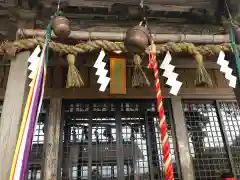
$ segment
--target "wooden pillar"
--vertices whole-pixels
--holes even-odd
[[[50,101],[49,112],[49,116],[46,123],[46,134],[47,132],[45,143],[45,150],[44,148],[45,156],[44,167],[43,172],[44,170],[44,175],[43,180],[55,180],[59,179],[58,174],[59,153],[60,134],[61,124],[62,101],[62,99],[60,98],[51,98]]]
[[[5,95],[3,106],[1,119],[0,124],[0,146],[1,144],[0,153],[0,180],[8,180],[12,162],[15,149],[17,140],[18,133],[22,118],[22,114],[26,99],[27,94],[28,80],[27,82],[28,76],[28,64],[27,60],[30,54],[29,50],[18,54],[15,59],[11,61],[11,63],[8,80]]]
[[[183,180],[191,180],[195,179],[194,173],[194,169],[192,161],[192,158],[190,154],[190,150],[189,145],[187,131],[184,115],[183,110],[181,99],[179,96],[173,96],[171,99],[172,108],[174,124],[175,126],[176,137],[178,146],[179,157],[181,168],[181,169]]]

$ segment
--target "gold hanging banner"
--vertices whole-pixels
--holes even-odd
[[[110,84],[110,94],[121,94],[125,95],[126,93],[126,59],[122,58],[110,58],[110,79],[111,77]]]

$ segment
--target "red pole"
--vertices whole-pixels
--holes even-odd
[[[163,154],[163,158],[165,174],[165,179],[168,180],[174,180],[174,177],[173,168],[170,150],[169,140],[167,131],[167,124],[164,112],[163,101],[162,93],[161,92],[161,88],[159,80],[159,73],[157,65],[156,56],[156,48],[155,44],[152,43],[152,47],[151,51],[149,55],[149,61],[148,68],[153,68],[155,81],[156,93],[157,101],[157,105],[159,121],[160,130],[161,136],[162,150]]]

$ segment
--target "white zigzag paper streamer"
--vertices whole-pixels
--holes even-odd
[[[94,69],[95,68],[97,69],[96,74],[97,76],[98,74],[99,78],[97,82],[98,83],[101,85],[99,89],[99,91],[100,91],[104,92],[106,89],[110,81],[110,78],[106,76],[108,72],[108,70],[104,69],[106,65],[106,64],[103,60],[105,56],[105,51],[102,49],[94,65]]]
[[[232,74],[233,69],[229,67],[228,68],[229,62],[230,61],[225,60],[225,53],[222,51],[221,50],[218,57],[217,64],[221,65],[220,66],[220,71],[224,73],[225,75],[225,77],[228,81],[229,79],[229,86],[235,88],[236,86],[236,84],[237,78],[233,75]]]
[[[40,59],[39,55],[41,51],[40,45],[39,47],[38,45],[30,56],[28,60],[28,61],[30,64],[28,68],[31,72],[29,76],[28,76],[31,80],[30,85],[29,83],[30,88],[33,84],[33,81],[32,80],[36,72],[38,63],[39,63]]]
[[[182,85],[182,82],[177,81],[178,74],[174,72],[173,73],[175,66],[171,65],[170,63],[172,59],[172,58],[169,52],[168,51],[160,67],[161,69],[165,70],[163,74],[163,76],[167,78],[167,80],[166,84],[170,86],[171,86],[171,88],[170,93],[174,95],[177,95]]]

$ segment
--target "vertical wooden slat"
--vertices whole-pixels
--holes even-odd
[[[154,81],[154,77],[153,70],[149,68],[145,68],[147,69],[144,69],[146,76],[147,76],[150,83],[150,87],[155,87]]]
[[[84,87],[88,87],[89,86],[88,73],[89,68],[83,66],[82,65],[79,69],[80,74],[84,83]]]
[[[46,82],[46,88],[51,88],[52,86],[52,70],[53,68],[52,67],[48,67],[47,70],[47,75],[46,79],[47,77]]]
[[[126,70],[126,74],[127,80],[126,81],[127,85],[126,83],[127,87],[127,88],[131,88],[132,86],[132,72],[133,68],[129,68],[129,66]]]
[[[122,158],[123,152],[123,141],[122,128],[121,111],[121,103],[116,103],[115,119],[116,123],[116,146],[117,170],[117,179],[120,180],[124,180],[124,159]]]
[[[172,110],[176,136],[176,141],[178,145],[178,151],[180,155],[179,158],[183,180],[191,180],[195,179],[194,170],[191,154],[190,156],[190,150],[188,142],[188,138],[187,129],[184,116],[182,104],[181,99],[179,96],[173,96],[171,99]]]
[[[93,162],[92,161],[93,152],[92,148],[93,150],[92,145],[92,134],[93,130],[92,125],[93,127],[92,122],[92,114],[93,116],[92,110],[93,112],[92,104],[90,104],[89,111],[89,119],[88,134],[88,179],[92,179],[92,166]]]
[[[95,74],[97,70],[96,68],[89,68],[89,76],[90,74],[89,79],[90,83],[90,87],[96,89],[94,88],[98,89],[100,86],[97,82],[98,78],[97,74],[96,76]]]
[[[213,72],[216,78],[216,84],[218,88],[224,88],[229,87],[228,84],[228,83],[225,77],[224,78],[224,74],[218,70],[213,70]]]
[[[54,67],[53,71],[52,84],[53,88],[61,88],[65,87],[65,84],[62,83],[64,82],[62,76],[63,78],[63,75],[61,66],[57,66],[55,67]]]
[[[182,88],[186,87],[187,86],[186,83],[187,85],[186,80],[185,73],[184,69],[176,69],[175,72],[180,75],[178,76],[177,80],[181,82],[182,82]]]
[[[9,71],[10,67],[8,66],[7,65],[4,69],[4,77],[5,75],[3,82],[3,88],[6,88],[7,86],[7,84],[9,76]]]
[[[61,123],[62,102],[62,98],[52,98],[51,100],[50,98],[49,116],[46,123],[47,123],[47,128],[46,132],[47,134],[45,142],[46,144],[44,151],[45,151],[44,171],[44,175],[43,180],[55,180],[59,179],[58,174],[59,152],[60,135]]]
[[[217,86],[216,77],[214,73],[214,70],[213,69],[209,69],[207,70],[210,77],[212,81],[213,88],[216,88]]]
[[[186,79],[186,84],[187,88],[196,88],[196,82],[195,84],[196,80],[196,69],[189,69],[185,70],[185,76],[184,76]]]
[[[0,87],[3,88],[4,77],[5,78],[6,78],[8,77],[5,77],[4,72],[4,67],[0,67]]]
[[[1,146],[0,151],[0,180],[8,180],[12,162],[18,135],[20,124],[21,124],[23,108],[26,100],[27,89],[28,85],[27,81],[28,77],[28,64],[27,60],[30,54],[29,50],[18,54],[15,59],[11,61],[11,64],[9,74],[6,91],[3,106],[1,119],[0,124],[0,142]]]
[[[166,88],[170,87],[166,84],[167,78],[160,75],[159,78],[162,89],[163,88],[168,87]],[[152,76],[151,78],[153,78]]]

